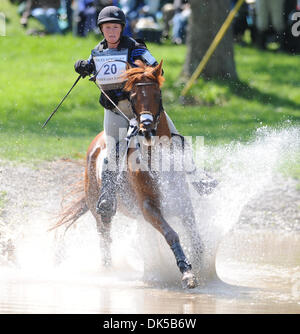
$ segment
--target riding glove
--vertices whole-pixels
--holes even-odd
[[[77,60],[74,66],[76,72],[78,73],[84,78],[88,75],[92,74],[93,73],[95,69],[94,64],[89,62],[85,60]]]

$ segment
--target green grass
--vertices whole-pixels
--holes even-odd
[[[92,48],[97,44],[99,37],[76,38],[71,35],[39,37],[27,36],[18,23],[19,19],[15,8],[6,0],[1,0],[0,11],[4,12],[8,20],[6,37],[0,37],[0,76],[1,80],[0,91],[0,158],[20,161],[37,160],[51,160],[57,158],[74,158],[83,156],[92,138],[103,128],[103,108],[98,104],[99,93],[98,88],[86,79],[81,80],[44,130],[41,126],[78,77],[72,66],[77,59],[88,57]],[[180,76],[185,57],[186,50],[185,46],[174,46],[167,43],[163,45],[148,44],[149,48],[157,60],[164,59],[165,84],[163,88],[164,106],[182,135],[204,136],[206,144],[214,145],[236,141],[246,141],[251,139],[257,128],[263,126],[278,127],[288,120],[293,124],[300,124],[300,96],[299,57],[270,51],[262,52],[250,47],[235,46],[235,54],[237,69],[240,81],[234,82],[216,80],[208,82],[200,78],[189,93],[193,100],[193,105],[181,105],[178,98],[184,84]],[[31,20],[30,25],[36,24]]]

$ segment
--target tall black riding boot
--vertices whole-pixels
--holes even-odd
[[[116,198],[117,180],[118,173],[116,171],[104,170],[101,176],[101,187],[100,196],[97,203],[96,208],[96,212],[101,215],[102,221],[109,223],[116,212],[117,202]]]

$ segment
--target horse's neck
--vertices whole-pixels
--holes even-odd
[[[171,133],[169,128],[168,123],[165,112],[162,112],[160,116],[159,124],[158,125],[156,135],[157,136],[159,137],[166,136],[170,138],[171,138]]]

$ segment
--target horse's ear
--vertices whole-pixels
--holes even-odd
[[[158,78],[159,77],[162,75],[162,68],[163,60],[161,60],[159,64],[154,68],[153,72],[152,72],[154,76]]]

